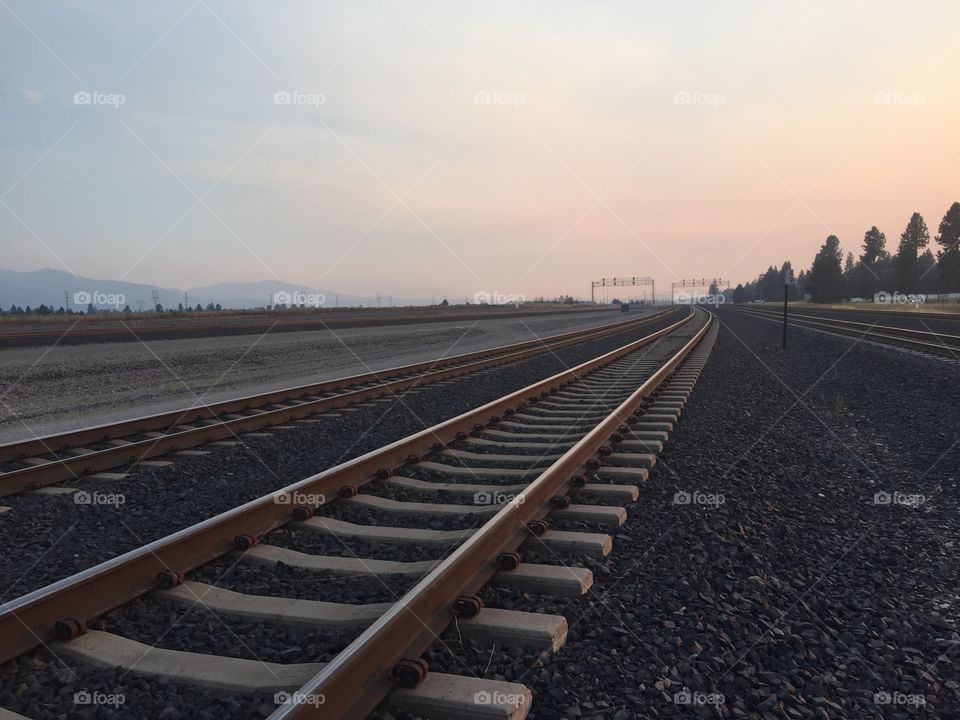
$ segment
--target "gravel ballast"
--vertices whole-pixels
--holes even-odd
[[[960,653],[957,546],[958,516],[956,428],[960,425],[957,368],[947,363],[797,329],[787,352],[780,351],[777,325],[720,310],[726,323],[693,396],[623,528],[616,532],[612,556],[600,562],[577,557],[576,564],[592,566],[596,585],[584,598],[570,600],[486,591],[487,605],[565,614],[571,627],[567,645],[555,656],[537,657],[475,647],[456,656],[434,651],[434,669],[475,674],[527,684],[535,696],[530,718],[830,718],[960,718]],[[678,505],[677,493],[688,493],[695,501]]]

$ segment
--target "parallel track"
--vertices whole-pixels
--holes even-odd
[[[394,395],[431,383],[520,360],[651,324],[678,312],[675,308],[636,319],[419,363],[233,399],[0,445],[0,497],[141,461],[215,441],[236,438],[241,432],[250,432],[389,395]]]
[[[931,355],[960,359],[960,336],[941,332],[925,331],[825,317],[792,310],[789,313],[789,325],[818,329],[888,345],[900,347]],[[745,314],[775,321],[782,321],[782,312],[745,306],[736,306],[729,309]]]
[[[715,337],[716,326],[710,313],[699,309],[668,327],[476,409],[118,557],[5,604],[0,611],[0,660],[10,660],[48,642],[60,656],[111,666],[124,664],[109,654],[113,642],[125,642],[100,631],[84,633],[87,623],[151,591],[200,601],[190,580],[181,588],[186,573],[237,550],[239,561],[269,558],[279,551],[270,544],[270,533],[285,526],[348,537],[380,532],[386,542],[427,542],[431,531],[390,529],[390,515],[411,517],[451,515],[489,519],[479,527],[463,533],[456,550],[433,567],[330,663],[293,685],[288,676],[277,681],[298,698],[325,698],[322,705],[308,701],[282,704],[270,718],[363,718],[384,701],[409,710],[428,708],[437,683],[422,682],[426,670],[419,658],[456,619],[467,624],[481,607],[477,594],[489,582],[522,582],[524,576],[552,566],[524,565],[517,554],[526,542],[596,545],[597,533],[552,531],[550,523],[581,519],[614,527],[626,519],[619,502],[636,498],[636,484],[643,481],[690,393]],[[339,508],[373,508],[386,519],[372,527],[349,525],[329,515]],[[492,505],[463,504],[463,497],[493,489],[511,494],[510,502]],[[413,503],[381,496],[383,492],[420,493],[444,498],[441,503]],[[500,707],[476,716],[524,717],[528,707]],[[204,655],[203,672],[215,676],[221,659]],[[252,672],[261,662],[234,660],[233,671]],[[197,657],[182,652],[173,664],[181,670]],[[342,565],[343,558],[309,557],[311,563]],[[140,672],[150,672],[150,657],[138,659]],[[478,681],[482,691],[495,690],[496,682]],[[154,650],[154,654],[175,658],[177,651]],[[419,479],[422,474],[442,476],[442,481]],[[568,568],[583,580],[590,571]],[[368,569],[378,561],[358,560]]]

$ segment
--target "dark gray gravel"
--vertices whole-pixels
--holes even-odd
[[[188,575],[190,579],[218,586],[241,593],[354,604],[388,602],[395,602],[410,586],[410,577],[391,575],[377,577],[363,576],[344,576],[325,571],[320,572],[297,569],[280,563],[270,566],[235,561],[231,558],[208,564]]]
[[[437,560],[447,555],[453,548],[439,545],[408,543],[381,543],[359,538],[341,538],[310,531],[293,530],[273,533],[266,539],[265,543],[309,554],[356,558],[378,559],[402,562],[413,562]]]
[[[540,658],[478,649],[460,656],[474,672],[526,684],[535,692],[532,718],[872,718],[960,718],[960,642],[956,537],[960,528],[957,485],[960,386],[956,366],[816,333],[794,331],[792,348],[782,353],[778,326],[721,310],[724,327],[694,395],[606,561],[594,561],[595,587],[585,598],[571,600],[488,593],[488,605],[564,613],[572,627],[568,644],[558,655]],[[720,505],[674,504],[675,492],[724,494]],[[926,495],[918,508],[884,503],[882,492]],[[435,653],[436,669],[455,666]]]
[[[326,662],[350,643],[357,634],[354,630],[327,630],[299,628],[277,624],[268,624],[216,614],[198,605],[190,607],[167,601],[147,599],[119,609],[100,619],[92,628],[117,634],[151,646],[173,650],[195,652],[201,647],[205,653],[265,662],[284,663]]]

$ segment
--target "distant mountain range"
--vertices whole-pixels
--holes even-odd
[[[90,302],[100,308],[129,306],[134,311],[154,308],[154,292],[163,308],[176,308],[181,302],[194,308],[199,302],[204,308],[210,303],[224,307],[245,309],[265,307],[271,304],[320,306],[324,307],[377,306],[377,298],[344,294],[273,280],[227,283],[186,289],[168,288],[131,282],[85,278],[60,270],[50,269],[22,272],[0,268],[0,308],[7,310],[12,305],[35,308],[41,305],[85,310]],[[393,297],[393,305],[429,305],[432,299]],[[379,302],[387,307],[390,298],[383,296]]]

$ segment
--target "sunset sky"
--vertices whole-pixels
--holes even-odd
[[[892,251],[913,210],[924,214],[932,235],[951,202],[960,200],[960,4],[953,2],[748,2],[728,3],[363,1],[338,3],[175,0],[161,3],[0,1],[0,266],[23,271],[52,266],[86,276],[181,287],[270,278],[346,293],[461,297],[481,292],[589,296],[590,280],[613,275],[652,275],[665,291],[673,279],[718,275],[739,283],[786,259],[805,269],[828,233],[856,254],[864,232],[873,223],[885,231]]]

